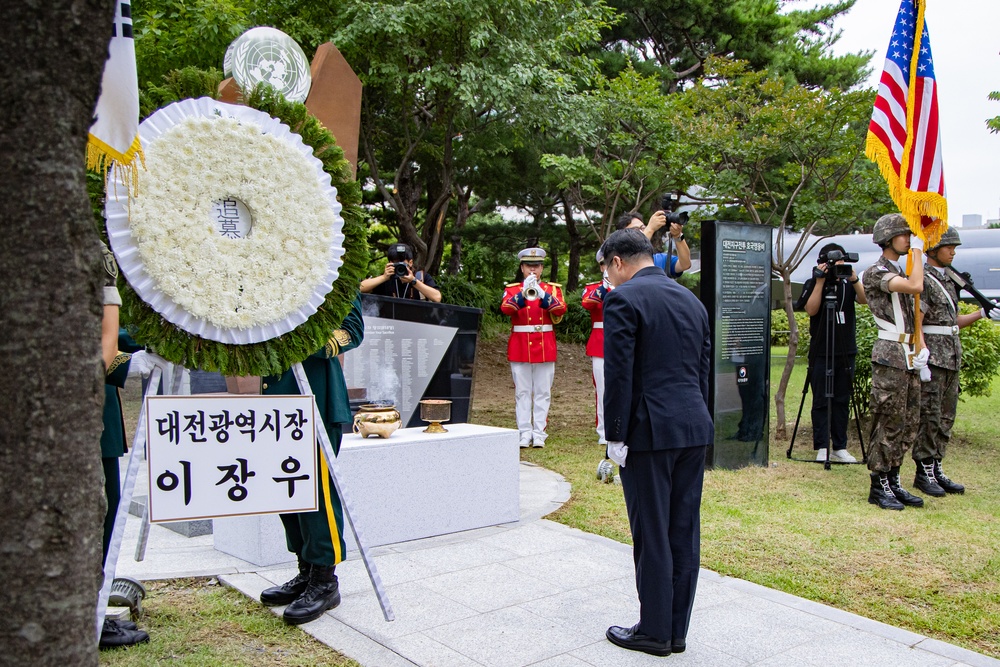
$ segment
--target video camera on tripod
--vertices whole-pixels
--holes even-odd
[[[689,219],[689,214],[686,212],[675,212],[680,204],[680,196],[676,193],[666,193],[661,197],[660,204],[660,209],[664,212],[668,225],[672,224],[685,225]]]
[[[825,264],[825,269],[818,266],[814,269],[814,277],[818,279],[827,276],[831,276],[837,279],[842,278],[850,278],[853,272],[853,268],[849,265],[859,261],[859,255],[856,253],[844,252],[840,250],[832,249],[826,253],[820,255],[819,259],[821,264]]]

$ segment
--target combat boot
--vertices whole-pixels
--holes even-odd
[[[877,504],[881,509],[900,510],[904,510],[904,505],[896,498],[889,485],[888,474],[874,472],[870,474],[871,482],[870,492],[868,502],[871,504]]]
[[[318,618],[325,612],[339,605],[341,599],[337,577],[334,572],[336,566],[327,566],[313,565],[309,575],[308,583],[303,593],[284,610],[283,617],[286,623],[296,625],[309,622]]]
[[[905,489],[901,487],[899,477],[899,467],[893,467],[888,476],[888,482],[893,495],[904,505],[915,507],[922,507],[925,501],[921,498],[912,494]]]
[[[934,472],[935,478],[938,484],[946,493],[957,494],[964,494],[965,489],[964,485],[953,481],[944,474],[942,469],[940,460],[935,460],[934,465]]]
[[[298,573],[295,577],[281,585],[265,589],[260,595],[260,600],[264,605],[273,606],[287,605],[296,600],[305,590],[307,586],[312,566],[300,558],[298,562]]]
[[[917,462],[916,473],[914,481],[914,486],[918,489],[929,495],[936,497],[942,497],[946,495],[946,491],[940,486],[936,478],[935,471],[935,460],[932,458],[926,458]]]

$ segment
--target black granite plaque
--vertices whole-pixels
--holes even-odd
[[[358,348],[345,354],[344,361],[348,387],[366,388],[366,402],[391,400],[400,412],[405,427],[427,426],[426,422],[420,421],[419,404],[420,399],[446,399],[452,401],[450,423],[468,422],[472,399],[473,373],[481,310],[448,304],[363,294],[362,304],[366,327],[365,340]]]
[[[713,339],[712,380],[710,384],[710,405],[715,423],[715,442],[709,447],[708,465],[732,470],[752,464],[766,466],[768,461],[769,433],[770,305],[772,231],[770,227],[738,223],[707,221],[702,224],[702,259],[701,298],[708,312]]]

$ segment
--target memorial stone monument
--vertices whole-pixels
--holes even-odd
[[[702,271],[701,298],[708,312],[713,341],[713,353],[709,401],[715,424],[716,440],[708,448],[708,465],[729,469],[752,465],[767,466],[769,438],[771,228],[758,225],[712,221],[702,223]]]

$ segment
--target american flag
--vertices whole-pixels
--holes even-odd
[[[947,207],[938,116],[937,89],[929,37],[924,18],[925,0],[902,0],[891,38],[867,136],[866,155],[878,164],[895,203],[915,233],[930,243],[934,243],[947,226]]]

